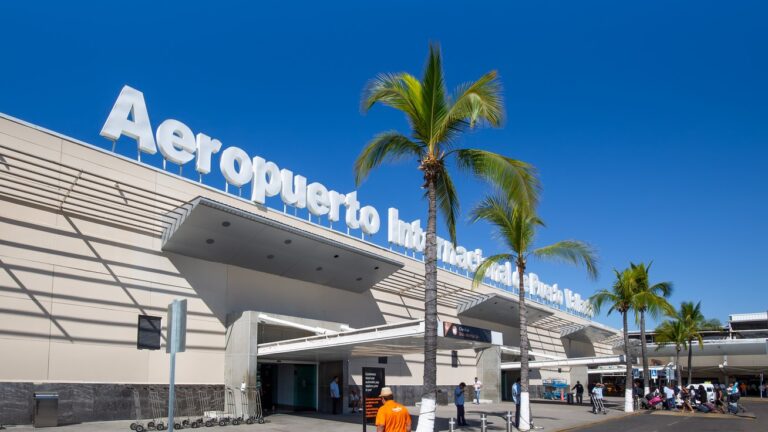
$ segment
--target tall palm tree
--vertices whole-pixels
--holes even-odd
[[[453,94],[449,96],[444,79],[439,45],[433,44],[430,48],[426,66],[421,80],[408,73],[381,74],[369,82],[363,93],[362,110],[367,111],[377,103],[402,111],[406,116],[411,129],[409,134],[392,131],[382,133],[373,138],[364,148],[355,163],[355,178],[358,186],[373,169],[385,162],[406,159],[415,160],[422,173],[428,212],[424,258],[425,264],[425,324],[423,394],[418,432],[432,431],[434,427],[434,411],[436,395],[437,307],[437,255],[436,222],[438,208],[444,218],[452,243],[456,242],[455,224],[459,213],[459,200],[448,168],[452,163],[503,190],[524,207],[536,205],[539,186],[532,167],[523,162],[484,150],[457,148],[457,142],[462,132],[480,125],[500,126],[504,112],[500,84],[495,71],[489,72],[476,81],[459,86]]]
[[[584,265],[588,273],[593,279],[598,275],[596,254],[592,247],[583,242],[574,240],[561,241],[544,247],[534,248],[534,241],[537,228],[543,227],[544,223],[527,208],[517,205],[503,195],[487,196],[472,212],[472,221],[484,220],[492,224],[497,234],[509,252],[491,256],[484,260],[476,270],[473,280],[473,287],[477,287],[483,280],[488,270],[498,263],[509,261],[516,265],[518,277],[520,318],[521,386],[520,422],[519,430],[530,430],[529,385],[527,310],[525,295],[524,276],[529,258],[562,260],[569,263]]]
[[[686,327],[688,343],[688,350],[687,369],[688,373],[687,380],[687,385],[690,385],[692,381],[692,344],[695,339],[698,342],[699,348],[703,350],[703,339],[700,332],[704,330],[714,330],[721,329],[722,325],[718,319],[706,319],[701,311],[701,302],[697,302],[694,306],[693,302],[682,302],[680,308],[677,312],[675,319],[682,321]]]
[[[668,345],[674,345],[676,352],[675,360],[676,374],[676,383],[681,384],[681,370],[679,362],[680,352],[684,349],[688,349],[689,345],[689,333],[684,321],[677,319],[671,319],[663,322],[655,329],[655,341],[657,345],[657,350],[662,347]]]
[[[636,290],[634,303],[635,309],[635,316],[636,322],[639,322],[641,338],[641,351],[643,371],[644,395],[650,392],[649,380],[649,370],[645,329],[645,317],[646,313],[650,314],[653,318],[657,318],[663,314],[667,314],[674,311],[674,308],[670,305],[666,299],[671,295],[673,287],[671,282],[661,282],[653,284],[649,282],[649,273],[652,263],[651,261],[647,266],[643,263],[635,264],[631,262],[630,267],[636,280],[635,285]]]
[[[628,331],[628,314],[634,307],[636,288],[636,281],[635,274],[631,267],[620,272],[614,269],[616,278],[610,290],[603,289],[592,295],[589,299],[594,311],[598,314],[604,306],[609,306],[608,315],[617,310],[622,316],[623,322],[623,337],[624,341],[626,369],[625,402],[625,412],[633,412],[632,386],[629,384],[633,381],[632,374],[632,360],[630,354]]]

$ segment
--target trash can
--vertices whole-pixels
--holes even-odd
[[[54,427],[58,426],[58,403],[59,397],[57,392],[36,392],[34,395],[35,404],[34,417],[34,427]]]
[[[567,399],[567,404],[572,405],[574,403],[573,400],[573,393],[568,392],[566,397]]]

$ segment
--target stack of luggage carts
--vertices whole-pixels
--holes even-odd
[[[174,429],[194,428],[245,424],[264,423],[264,418],[261,403],[261,396],[259,387],[246,387],[236,390],[228,387],[224,390],[217,390],[210,394],[204,387],[177,387],[174,410]],[[135,419],[130,425],[130,429],[135,432],[154,431],[162,431],[168,429],[168,390],[167,386],[132,387]],[[142,401],[148,406],[142,407]]]

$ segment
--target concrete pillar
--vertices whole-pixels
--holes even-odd
[[[490,400],[494,403],[499,403],[501,399],[501,348],[497,346],[493,346],[478,352],[477,357],[477,376],[483,384],[481,395],[481,399],[486,400]],[[472,388],[473,380],[466,382],[470,388],[474,398],[474,391]]]
[[[225,385],[234,389],[236,412],[240,413],[240,387],[243,382],[248,386],[257,386],[257,354],[258,332],[258,312],[246,311],[227,314],[227,326],[225,340]],[[227,402],[229,401],[229,394],[226,394]]]

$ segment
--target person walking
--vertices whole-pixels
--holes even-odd
[[[594,401],[594,405],[593,414],[597,414],[601,411],[604,415],[608,415],[604,405],[603,400],[603,383],[597,383],[593,389],[592,394]]]
[[[382,387],[380,395],[383,404],[378,410],[375,423],[377,432],[411,432],[411,418],[407,408],[393,400],[393,393],[390,387]]]
[[[671,411],[676,410],[675,403],[675,394],[674,390],[669,383],[666,383],[663,388],[663,391],[665,406],[666,409]]]
[[[512,387],[512,395],[513,401],[515,405],[516,410],[515,415],[515,427],[519,428],[521,401],[520,396],[521,398],[521,379],[518,377]]]
[[[588,392],[590,400],[591,408],[591,409],[594,413],[595,410],[595,405],[594,401],[593,392],[595,385],[594,383],[589,383],[588,386]]]
[[[335,376],[332,380],[330,384],[330,396],[332,404],[332,413],[335,415],[340,414],[341,408],[341,398],[339,384],[339,377]]]
[[[457,414],[457,426],[466,426],[467,424],[465,417],[465,411],[464,407],[465,399],[465,389],[466,385],[463,381],[454,389],[454,401],[456,406]]]
[[[482,387],[482,383],[476,376],[474,379],[474,386],[475,398],[474,403],[479,405],[480,401],[480,394]]]
[[[576,391],[576,404],[581,405],[583,401],[583,397],[584,389],[583,385],[577,380],[576,386],[575,384],[571,389]]]

